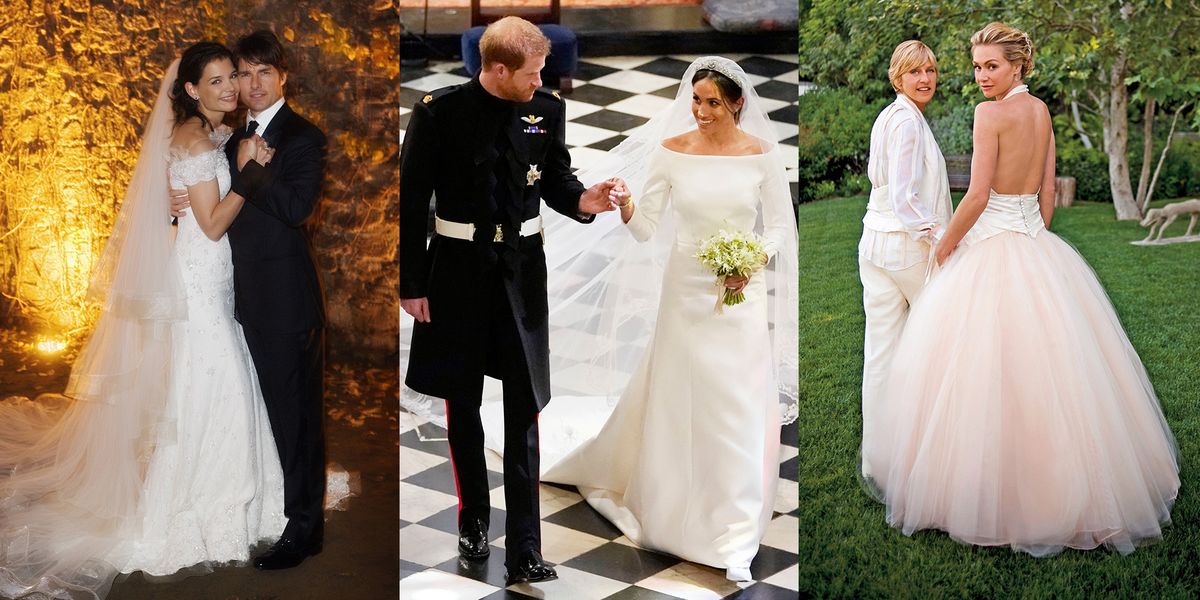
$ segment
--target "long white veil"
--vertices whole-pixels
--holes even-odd
[[[594,223],[584,226],[551,211],[544,211],[548,281],[552,397],[594,397],[608,408],[596,412],[599,416],[611,411],[641,358],[653,332],[665,264],[675,235],[667,210],[652,241],[638,245],[615,213],[598,215]],[[777,146],[777,135],[749,78],[735,62],[721,57],[703,57],[693,62],[683,75],[673,102],[605,155],[601,163],[576,173],[585,186],[613,176],[624,179],[636,199],[643,188],[648,157],[664,140],[697,127],[691,113],[692,77],[700,69],[717,70],[742,86],[744,100],[738,127],[764,141],[764,151],[778,163],[774,188],[783,192],[761,200],[781,214],[794,214],[786,180],[786,164]],[[798,259],[796,226],[792,220],[792,231],[778,248],[766,272],[773,357],[784,423],[794,422],[798,413]],[[444,403],[402,388],[400,404],[415,414],[444,427]],[[488,379],[484,393],[484,424],[488,429],[489,447],[499,447],[491,414],[501,396],[499,383]],[[406,369],[412,318],[401,314],[401,377]],[[592,435],[603,423],[594,423],[585,431],[556,433],[570,437]],[[554,458],[543,455],[543,467],[552,463]]]
[[[186,318],[186,294],[174,255],[169,216],[167,161],[173,121],[169,89],[177,75],[178,59],[166,71],[143,135],[141,150],[113,230],[90,279],[89,298],[102,306],[95,328],[75,363],[64,395],[43,394],[36,401],[11,397],[0,404],[0,595],[18,598],[37,592],[55,598],[91,598],[105,595],[120,566],[105,560],[120,541],[134,538],[142,508],[143,475],[155,443],[165,442],[156,433],[174,418],[165,411],[171,351],[171,323]]]

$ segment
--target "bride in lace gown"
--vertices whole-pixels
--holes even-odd
[[[750,566],[775,506],[781,423],[794,421],[797,380],[797,231],[782,158],[750,80],[735,62],[719,57],[702,57],[686,70],[674,103],[609,153],[610,160],[580,174],[581,181],[616,175],[627,181],[634,197],[621,210],[622,221],[596,222],[585,232],[560,231],[554,218],[547,225],[553,397],[540,417],[543,480],[576,485],[586,501],[638,545],[724,570],[730,580],[750,580]],[[700,242],[722,230],[760,232],[771,266],[748,279],[730,279],[726,286],[744,288],[747,301],[717,313],[715,275],[695,258]],[[484,422],[497,441],[488,446],[501,449],[498,405],[484,404]]]
[[[1160,537],[1179,489],[1177,449],[1147,374],[1094,272],[1074,249],[1046,228],[1053,213],[1055,157],[1050,117],[1044,102],[1031,96],[1022,81],[1032,66],[1032,45],[1025,33],[994,22],[971,38],[976,79],[988,99],[976,109],[971,184],[935,251],[943,267],[913,306],[891,367],[882,422],[889,425],[883,435],[864,440],[864,458],[873,465],[875,491],[887,507],[887,521],[907,534],[930,528],[944,530],[954,539],[968,544],[1006,546],[1038,556],[1107,545],[1122,553],[1132,552],[1138,543]]]
[[[141,154],[116,226],[93,277],[92,294],[105,302],[96,329],[75,365],[65,395],[0,403],[0,593],[10,598],[103,598],[117,574],[139,571],[156,576],[203,571],[211,565],[246,562],[254,545],[277,538],[284,529],[282,472],[258,384],[240,326],[233,319],[232,261],[225,233],[244,200],[230,191],[230,174],[223,147],[230,133],[219,125],[226,112],[236,110],[238,91],[231,53],[217,43],[192,45],[169,69],[147,125]],[[180,220],[173,245],[167,222],[167,171],[171,187],[188,187],[192,210]],[[270,162],[270,148],[246,147],[260,163]]]

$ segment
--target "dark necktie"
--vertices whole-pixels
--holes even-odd
[[[247,135],[254,135],[258,127],[257,121],[251,120],[247,125]]]

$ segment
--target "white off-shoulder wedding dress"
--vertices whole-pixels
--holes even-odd
[[[287,523],[283,513],[283,475],[255,370],[240,326],[234,319],[233,267],[228,239],[224,235],[214,242],[206,236],[191,213],[179,219],[175,250],[186,292],[189,319],[175,325],[168,407],[174,417],[158,435],[159,443],[147,470],[142,534],[122,571],[168,574],[198,563],[246,562],[252,547],[261,541],[274,541]],[[180,189],[215,178],[222,198],[230,188],[229,167],[223,147],[229,134],[213,133],[216,149],[190,155],[174,154],[168,164],[172,188]]]
[[[673,211],[674,239],[661,284],[661,299],[650,342],[614,409],[593,398],[555,397],[540,417],[544,480],[576,485],[585,499],[636,544],[729,571],[748,580],[749,567],[772,515],[779,472],[780,400],[772,356],[765,274],[753,277],[745,290],[746,302],[714,312],[718,291],[713,273],[695,258],[699,243],[721,230],[760,231],[771,255],[794,230],[791,213],[777,214],[771,208],[789,205],[761,201],[768,195],[789,194],[777,172],[780,162],[771,154],[717,156],[685,154],[659,147],[651,153],[644,189],[627,228],[641,242],[654,235],[666,211]]]
[[[0,594],[14,598],[103,598],[116,574],[137,571],[159,576],[204,570],[213,565],[246,562],[257,543],[275,541],[285,526],[282,471],[253,365],[239,324],[234,320],[233,272],[228,239],[209,240],[190,213],[180,219],[174,253],[186,292],[186,319],[168,323],[169,357],[143,357],[163,360],[167,366],[165,399],[131,402],[116,388],[101,401],[74,401],[61,396],[42,396],[37,402],[14,398],[0,404],[0,457],[3,461],[0,503]],[[216,179],[222,196],[230,189],[229,167],[223,149],[229,133],[212,133],[212,148],[192,154],[173,148],[167,159],[171,185],[178,188]],[[123,444],[136,444],[139,465],[107,464],[84,458],[65,460],[72,452],[111,452],[112,457],[126,456]],[[116,484],[141,489],[133,494],[115,494],[76,489],[82,481],[102,482],[109,478],[141,478]],[[129,406],[155,406],[146,418],[128,412]]]

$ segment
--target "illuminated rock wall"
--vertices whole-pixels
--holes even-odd
[[[398,97],[398,21],[392,0],[365,2],[259,0],[78,0],[65,2],[0,0],[0,323],[24,322],[42,331],[81,333],[90,323],[84,300],[91,264],[103,248],[136,159],[142,125],[168,62],[189,44],[202,39],[229,41],[254,27],[275,29],[294,55],[287,95],[295,109],[322,127],[330,138],[330,160],[321,213],[313,225],[316,250],[325,281],[330,321],[330,353],[388,357],[397,351]]]
[[[399,133],[399,19],[393,0],[339,2],[303,0],[229,0],[229,38],[231,43],[241,34],[262,27],[273,29],[290,50],[291,66],[286,92],[290,106],[323,129],[329,140],[330,155],[320,216],[314,232],[315,251],[324,277],[329,326],[329,350],[334,356],[347,352],[394,361],[397,350],[399,305],[398,294]]]
[[[219,37],[225,26],[224,8],[216,2],[126,0],[49,2],[0,0],[0,293],[5,298],[0,316],[28,320],[38,329],[58,333],[84,330],[89,323],[84,298],[92,262],[103,248],[137,156],[142,121],[148,114],[165,68],[181,45],[206,37]]]

